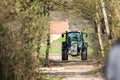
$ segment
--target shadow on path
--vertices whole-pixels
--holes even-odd
[[[78,65],[95,65],[95,61],[94,63],[91,59],[91,61],[87,61],[75,60],[62,61],[58,60],[54,61],[56,60],[50,60],[49,63],[50,63],[50,67],[65,66]]]

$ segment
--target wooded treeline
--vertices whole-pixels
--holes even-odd
[[[42,80],[42,76],[34,71],[40,65],[39,56],[40,49],[41,45],[41,43],[48,45],[47,52],[49,48],[49,39],[49,25],[48,21],[49,19],[49,15],[47,7],[47,0],[46,1],[44,0],[2,0],[0,3],[0,80]]]
[[[107,52],[111,46],[111,45],[114,41],[120,37],[119,35],[120,33],[120,14],[119,16],[120,12],[120,1],[118,0],[86,0],[82,1],[78,0],[78,1],[80,4],[78,6],[81,12],[82,16],[88,20],[90,20],[94,27],[96,33],[98,37],[99,46],[100,50],[100,54],[104,59],[107,54]]]
[[[100,53],[104,59],[107,54],[107,52],[111,45],[113,41],[119,38],[120,36],[120,1],[118,0],[67,0],[1,0],[0,5],[0,79],[3,80],[42,80],[42,79],[41,75],[34,72],[34,69],[39,66],[40,61],[39,58],[41,43],[43,43],[47,45],[46,50],[46,59],[48,59],[50,43],[49,24],[49,11],[61,10],[67,12],[68,10],[72,10],[73,11],[72,15],[79,15],[79,14],[85,19],[89,21],[90,21],[93,26],[95,35],[97,37],[96,42],[98,41],[99,45],[99,50],[96,50],[96,53]]]

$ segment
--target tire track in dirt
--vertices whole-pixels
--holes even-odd
[[[95,75],[91,74],[89,74],[89,71],[93,70],[94,68],[95,70],[94,64],[96,63],[89,61],[83,61],[76,59],[70,59],[67,61],[61,61],[61,55],[59,54],[50,54],[50,67],[44,67],[39,69],[43,71],[42,72],[48,76],[60,78],[62,80],[104,80],[100,74]]]

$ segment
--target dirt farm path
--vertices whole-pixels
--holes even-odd
[[[94,64],[94,62],[88,61],[83,61],[76,59],[78,60],[74,59],[70,59],[67,61],[61,61],[61,55],[59,54],[50,54],[50,59],[51,59],[50,64],[51,66],[49,68],[45,67],[47,68],[43,67],[45,68],[40,68],[44,74],[48,75],[49,76],[60,78],[62,80],[104,80],[100,74],[89,74],[88,72],[94,69],[95,69]]]

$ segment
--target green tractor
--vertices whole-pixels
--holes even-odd
[[[66,31],[66,33],[64,33],[63,32],[62,37],[65,37],[65,41],[63,42],[62,43],[62,60],[68,60],[68,55],[75,56],[80,56],[81,54],[81,60],[87,60],[87,51],[88,43],[86,42],[84,42],[84,37],[83,36],[84,34],[87,38],[87,34],[82,32],[77,31],[73,30],[75,31]]]

